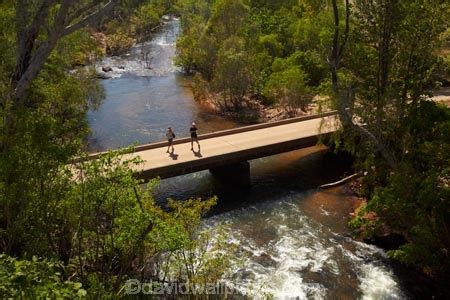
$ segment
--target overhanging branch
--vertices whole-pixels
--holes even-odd
[[[19,52],[17,69],[21,72],[17,73],[16,83],[13,87],[13,96],[16,100],[17,105],[22,105],[26,90],[34,79],[39,73],[48,57],[55,47],[60,38],[82,28],[87,26],[100,17],[112,11],[115,5],[120,0],[109,0],[107,3],[88,15],[84,17],[79,21],[71,24],[74,20],[81,17],[80,15],[70,15],[70,10],[74,7],[75,2],[71,0],[62,0],[58,10],[54,17],[53,22],[47,37],[34,52],[24,63]],[[32,23],[39,29],[42,25],[48,15],[48,10],[55,4],[55,0],[45,0],[38,11]],[[74,11],[76,13],[84,14],[97,6],[103,1],[94,0]],[[29,48],[29,51],[33,51],[34,43],[38,36],[38,30],[28,27],[25,32],[32,30],[36,33],[32,38],[31,47],[25,47],[28,45],[23,45],[25,50]]]
[[[118,0],[110,0],[109,2],[105,4],[105,5],[94,12],[85,17],[81,20],[78,22],[68,26],[65,28],[62,34],[64,36],[72,33],[90,24],[101,16],[111,12]]]

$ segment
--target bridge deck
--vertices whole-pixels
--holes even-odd
[[[189,140],[185,138],[176,141],[174,153],[166,153],[168,143],[160,143],[137,147],[136,152],[125,155],[129,157],[139,156],[144,162],[135,169],[140,173],[140,177],[147,180],[155,177],[166,178],[248,160],[285,152],[315,145],[319,136],[327,136],[339,128],[336,114],[327,113],[313,117],[301,118],[297,120],[276,122],[263,125],[257,125],[216,133],[200,136],[201,151],[197,151],[197,147],[194,142],[194,151],[190,150],[191,146]]]

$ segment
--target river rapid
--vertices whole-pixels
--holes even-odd
[[[220,201],[211,215],[204,220],[204,227],[214,231],[218,224],[226,223],[231,229],[229,241],[235,243],[247,254],[244,264],[236,267],[226,281],[244,294],[259,289],[259,294],[271,295],[278,299],[404,299],[408,296],[390,264],[384,251],[376,247],[353,240],[347,227],[348,215],[359,202],[343,186],[326,190],[318,190],[317,186],[337,179],[349,172],[350,162],[348,158],[329,153],[325,147],[318,146],[251,161],[251,189],[244,190],[222,186],[206,171],[164,180],[154,190],[155,199],[162,202],[167,198],[184,199],[195,196],[208,197],[216,194]],[[215,115],[196,103],[189,88],[189,78],[183,76],[173,64],[176,37],[179,32],[180,24],[177,18],[169,17],[164,19],[164,24],[149,42],[136,45],[124,56],[107,58],[97,67],[100,74],[102,66],[109,66],[113,70],[102,75],[110,79],[100,80],[106,92],[106,98],[97,110],[87,113],[92,132],[89,141],[89,150],[94,151],[112,149],[135,143],[157,142],[164,139],[166,126],[173,126],[178,137],[187,136],[190,123],[196,120],[201,133],[236,127],[237,123]],[[149,51],[152,60],[146,60],[143,54]]]

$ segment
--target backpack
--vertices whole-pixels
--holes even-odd
[[[172,131],[172,137],[175,138],[175,135]]]

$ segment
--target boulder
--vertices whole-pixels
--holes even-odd
[[[112,67],[108,66],[102,66],[102,71],[105,72],[109,72],[113,71]]]
[[[110,77],[109,77],[104,73],[97,73],[97,78],[100,79],[110,79]]]

